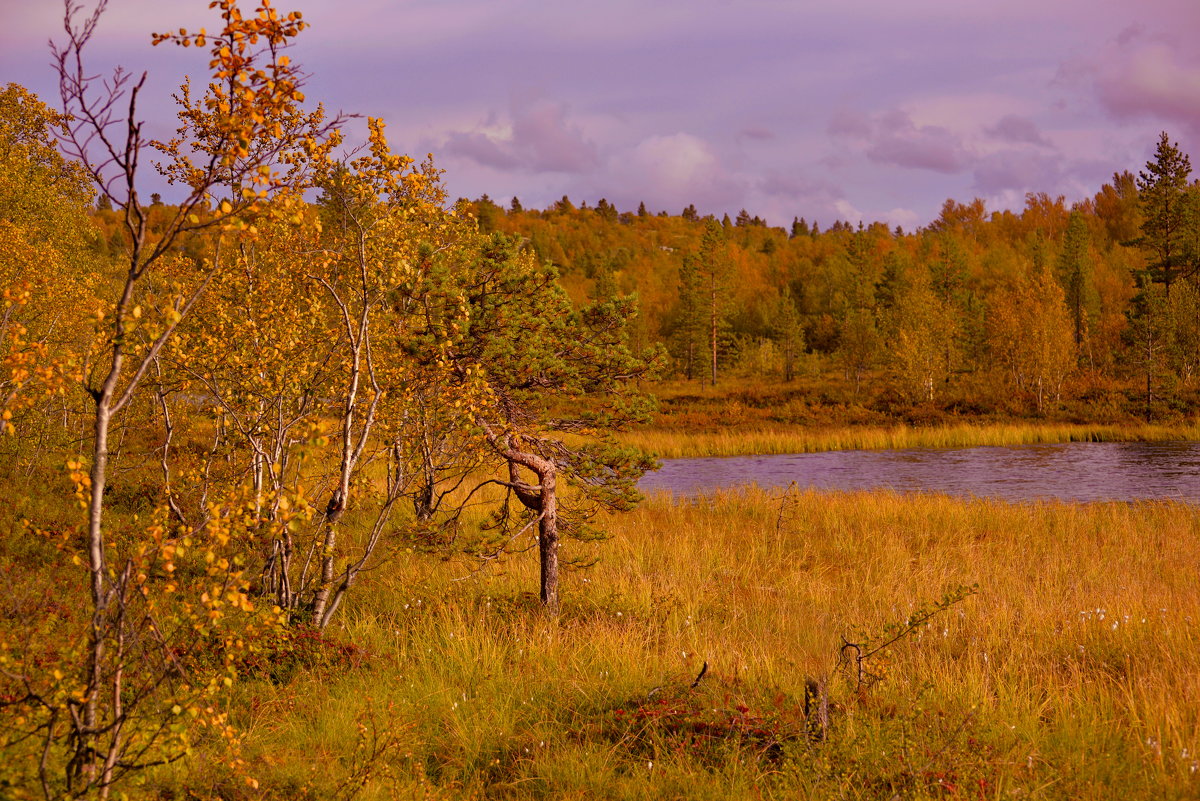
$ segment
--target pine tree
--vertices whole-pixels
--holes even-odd
[[[710,366],[710,380],[715,387],[718,377],[719,339],[726,326],[726,319],[729,302],[729,283],[731,266],[724,231],[714,219],[706,222],[698,256],[702,280],[702,289],[707,309],[707,326]]]
[[[1170,338],[1168,304],[1164,287],[1158,286],[1144,275],[1139,278],[1140,291],[1133,299],[1128,312],[1129,326],[1126,332],[1133,359],[1140,365],[1144,378],[1144,416],[1147,423],[1152,421],[1156,401],[1166,376],[1165,359]]]
[[[496,230],[496,222],[503,214],[501,208],[494,203],[486,193],[474,202],[475,209],[475,213],[480,231],[487,233]]]
[[[695,378],[700,357],[704,349],[704,309],[702,299],[702,284],[700,262],[695,254],[685,256],[680,267],[678,288],[677,319],[673,338],[677,360],[682,362],[684,374],[689,381]]]
[[[1137,182],[1143,216],[1140,236],[1135,243],[1150,256],[1147,271],[1152,281],[1162,284],[1169,299],[1172,284],[1179,278],[1193,274],[1196,270],[1196,255],[1193,244],[1196,215],[1188,191],[1188,177],[1191,171],[1190,158],[1178,149],[1177,143],[1171,143],[1165,130],[1160,137],[1153,160],[1147,162],[1145,171],[1140,172]]]
[[[877,289],[870,260],[870,244],[861,226],[853,235],[846,253],[850,283],[846,293],[848,306],[840,331],[838,351],[838,358],[853,381],[856,396],[859,390],[862,378],[878,357],[880,342],[874,306]]]
[[[771,328],[773,337],[782,354],[785,381],[789,382],[794,379],[796,362],[804,348],[804,334],[800,315],[790,287],[785,286],[777,301]]]
[[[1084,352],[1084,343],[1096,312],[1098,302],[1092,278],[1092,266],[1088,257],[1088,232],[1086,220],[1082,212],[1077,209],[1071,212],[1058,261],[1059,278],[1064,290],[1065,300],[1072,319],[1075,344],[1081,356]]]
[[[601,198],[597,203],[596,212],[607,222],[611,223],[616,222],[618,215],[616,208],[608,202],[606,198]]]

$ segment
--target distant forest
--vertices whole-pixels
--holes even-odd
[[[1063,197],[1031,192],[1022,211],[988,211],[983,200],[946,201],[937,220],[917,230],[796,218],[788,229],[771,226],[743,209],[736,218],[700,216],[692,205],[679,213],[619,210],[605,200],[575,205],[567,196],[543,211],[524,209],[518,197],[503,206],[487,197],[464,201],[483,230],[515,234],[538,258],[556,266],[575,301],[636,294],[640,310],[635,339],[640,346],[666,345],[674,375],[705,383],[738,377],[772,381],[811,378],[835,380],[845,389],[842,400],[861,403],[950,405],[963,411],[1039,414],[1071,412],[1090,419],[1165,418],[1187,413],[1195,396],[1200,348],[1200,185],[1190,181],[1189,159],[1163,134],[1153,160],[1137,175],[1120,171],[1091,198],[1069,206]]]
[[[485,195],[456,205],[476,218],[481,232],[511,234],[540,261],[552,264],[576,304],[633,295],[640,311],[631,331],[636,349],[664,345],[671,357],[667,374],[709,385],[735,378],[768,381],[817,379],[837,385],[836,402],[892,407],[931,404],[965,413],[1057,415],[1097,421],[1176,419],[1194,407],[1200,375],[1200,183],[1190,180],[1190,159],[1163,133],[1153,159],[1138,173],[1119,171],[1090,198],[1069,206],[1064,197],[1030,192],[1021,211],[989,211],[982,199],[945,202],[936,221],[910,232],[880,224],[794,219],[789,228],[771,226],[745,210],[719,219],[688,206],[679,213],[619,210],[606,200],[575,204],[566,196],[545,210],[526,209],[516,196],[503,205]],[[102,206],[96,213],[98,255],[109,258],[123,245],[119,214]],[[171,206],[150,205],[151,225],[156,207],[166,220]]]

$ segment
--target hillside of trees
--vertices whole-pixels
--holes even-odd
[[[543,212],[524,208],[517,197],[503,207],[485,196],[469,203],[481,229],[515,235],[538,260],[554,264],[575,300],[636,296],[640,311],[633,342],[642,347],[667,346],[673,376],[699,383],[808,381],[825,385],[828,399],[889,411],[920,406],[952,409],[962,414],[1055,415],[1088,421],[1165,420],[1188,414],[1195,401],[1200,342],[1200,189],[1190,178],[1190,164],[1164,132],[1154,157],[1137,175],[1122,169],[1091,198],[1069,206],[1063,197],[1031,192],[1021,213],[988,210],[982,200],[946,201],[936,221],[910,233],[887,225],[794,220],[789,230],[771,226],[743,210],[735,219],[700,217],[691,205],[680,214],[620,211],[601,198],[594,206],[564,198]]]

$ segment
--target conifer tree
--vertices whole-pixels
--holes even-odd
[[[785,286],[777,301],[771,327],[773,336],[780,350],[783,360],[784,380],[788,382],[794,380],[796,362],[804,348],[804,335],[801,318],[790,287]]]
[[[1071,212],[1058,261],[1059,278],[1064,290],[1066,303],[1071,315],[1075,344],[1080,357],[1085,353],[1085,341],[1096,312],[1098,303],[1092,278],[1092,266],[1088,257],[1088,243],[1089,237],[1086,220],[1082,212],[1077,209]]]
[[[1163,131],[1152,159],[1146,163],[1146,169],[1140,173],[1137,182],[1142,213],[1141,235],[1135,242],[1149,257],[1146,269],[1152,281],[1163,284],[1166,296],[1170,297],[1172,284],[1179,278],[1192,275],[1196,270],[1196,256],[1193,230],[1196,225],[1196,212],[1193,201],[1188,192],[1188,180],[1191,170],[1190,159]]]
[[[698,255],[702,286],[706,308],[710,375],[711,383],[715,386],[718,379],[719,339],[726,326],[729,301],[729,287],[731,267],[727,245],[722,227],[711,218],[706,222]]]
[[[676,323],[674,329],[673,341],[677,361],[681,362],[684,374],[688,380],[693,380],[696,376],[705,346],[704,333],[705,329],[701,269],[698,256],[688,253],[680,264]]]
[[[1166,359],[1170,339],[1168,305],[1164,288],[1149,280],[1146,274],[1139,278],[1139,291],[1133,299],[1127,313],[1129,324],[1126,335],[1132,358],[1140,367],[1144,381],[1143,404],[1143,414],[1147,424],[1153,420],[1156,400],[1160,398],[1163,384],[1167,376]]]
[[[538,265],[511,239],[494,235],[471,244],[462,251],[463,262],[445,289],[429,297],[424,308],[426,347],[414,348],[413,357],[445,375],[452,396],[472,400],[461,404],[465,422],[481,433],[489,456],[508,480],[486,480],[484,484],[498,483],[510,491],[518,507],[505,500],[494,513],[491,526],[499,539],[497,550],[479,555],[491,559],[524,532],[536,526],[540,565],[540,598],[547,611],[557,613],[559,606],[559,542],[564,533],[582,540],[599,536],[587,523],[601,510],[628,510],[637,500],[636,482],[654,463],[649,456],[618,443],[613,434],[646,417],[651,401],[639,388],[639,382],[655,375],[662,360],[658,348],[636,356],[629,348],[628,335],[636,310],[635,297],[604,297],[575,310],[550,265]],[[566,397],[578,401],[574,412],[565,411],[559,402]],[[560,493],[560,480],[576,491]]]
[[[616,208],[608,202],[606,198],[601,198],[598,203],[596,209],[597,213],[608,223],[616,222],[618,215]]]
[[[877,289],[874,268],[871,263],[869,238],[860,224],[859,230],[852,235],[846,253],[849,283],[846,300],[847,306],[839,337],[838,356],[847,373],[854,383],[856,396],[863,377],[876,360],[880,344],[874,305]]]

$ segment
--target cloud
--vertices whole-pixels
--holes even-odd
[[[959,137],[947,128],[932,125],[916,126],[907,113],[899,110],[887,111],[877,119],[871,145],[866,152],[868,157],[878,163],[945,173],[957,173],[967,166],[968,156]]]
[[[681,209],[691,203],[703,212],[737,208],[745,203],[746,181],[729,168],[707,141],[689,133],[651,135],[639,141],[635,146],[614,155],[604,176],[613,184],[606,190],[606,198],[634,208],[641,199],[656,209]]]
[[[741,138],[757,141],[769,141],[775,139],[775,133],[767,128],[759,127],[748,127],[741,130],[738,135]]]
[[[911,230],[919,226],[922,219],[920,215],[915,211],[911,209],[898,207],[890,210],[882,214],[882,219],[894,226],[900,226],[905,229]]]
[[[849,201],[842,187],[832,181],[814,177],[796,170],[788,172],[770,172],[754,183],[753,206],[756,214],[761,209],[767,218],[783,224],[797,216],[802,216],[811,221],[823,221],[827,224],[842,219],[855,222],[868,217]]]
[[[892,109],[873,116],[845,110],[836,111],[829,122],[828,131],[833,136],[859,140],[864,144],[866,157],[877,163],[949,174],[961,172],[968,166],[969,156],[960,137],[946,127],[931,125],[917,126],[907,112],[897,109]]]
[[[1022,193],[1036,189],[1048,191],[1058,188],[1065,176],[1061,157],[1022,150],[1007,150],[987,155],[978,160],[974,168],[974,189],[989,195],[997,195],[1009,190],[1016,190]]]
[[[844,194],[837,186],[830,182],[821,180],[814,180],[801,175],[772,172],[760,179],[755,188],[763,195],[793,199],[809,199],[818,198],[832,207],[835,202],[843,199]]]
[[[547,101],[539,101],[517,109],[514,114],[512,143],[517,150],[524,155],[532,169],[539,172],[585,172],[598,165],[598,156],[595,144],[585,139],[580,127],[567,123],[565,106]]]
[[[1027,191],[1059,191],[1069,184],[1074,185],[1072,178],[1073,162],[1044,137],[1033,119],[1017,113],[1005,113],[990,126],[985,125],[962,131],[935,124],[917,124],[908,110],[895,108],[871,115],[845,110],[835,112],[828,126],[829,134],[855,146],[841,149],[838,157],[853,159],[855,149],[873,163],[942,175],[971,176],[970,190],[991,197],[1023,197]],[[882,213],[884,220],[910,227],[919,219],[907,204]],[[827,159],[824,163],[834,169],[851,169],[845,164],[839,164]]]
[[[556,172],[563,173],[586,173],[598,166],[600,160],[596,145],[585,137],[581,128],[567,120],[567,106],[544,99],[536,99],[528,101],[514,101],[510,112],[511,122],[506,131],[460,131],[447,133],[442,147],[447,153],[469,159],[481,165],[505,171],[521,170],[536,173]]]
[[[1135,22],[1127,27],[1119,33],[1114,42],[1119,46],[1124,47],[1129,45],[1145,34],[1146,31],[1145,26],[1140,23]]]
[[[468,158],[481,165],[503,170],[509,170],[519,165],[520,161],[512,152],[511,147],[504,147],[493,138],[483,133],[456,132],[449,135],[443,146],[447,153]]]
[[[992,127],[985,129],[986,134],[998,140],[1014,144],[1025,143],[1048,147],[1052,146],[1041,134],[1034,122],[1028,118],[1013,114],[1008,114],[1003,117]]]
[[[635,148],[630,160],[631,165],[651,183],[678,197],[694,198],[703,205],[718,204],[740,193],[738,182],[726,169],[707,142],[688,133],[646,138]]]
[[[872,122],[867,115],[857,112],[839,109],[831,117],[827,130],[831,135],[840,136],[867,137],[872,133],[874,127]]]
[[[854,223],[861,223],[865,221],[865,215],[851,203],[843,199],[835,202],[834,207],[837,213],[839,219]]]
[[[1130,26],[1093,56],[1065,64],[1059,74],[1068,77],[1081,77],[1090,82],[1101,105],[1117,121],[1148,117],[1180,124],[1200,134],[1200,58],[1188,44],[1163,36],[1150,36],[1142,26]]]

